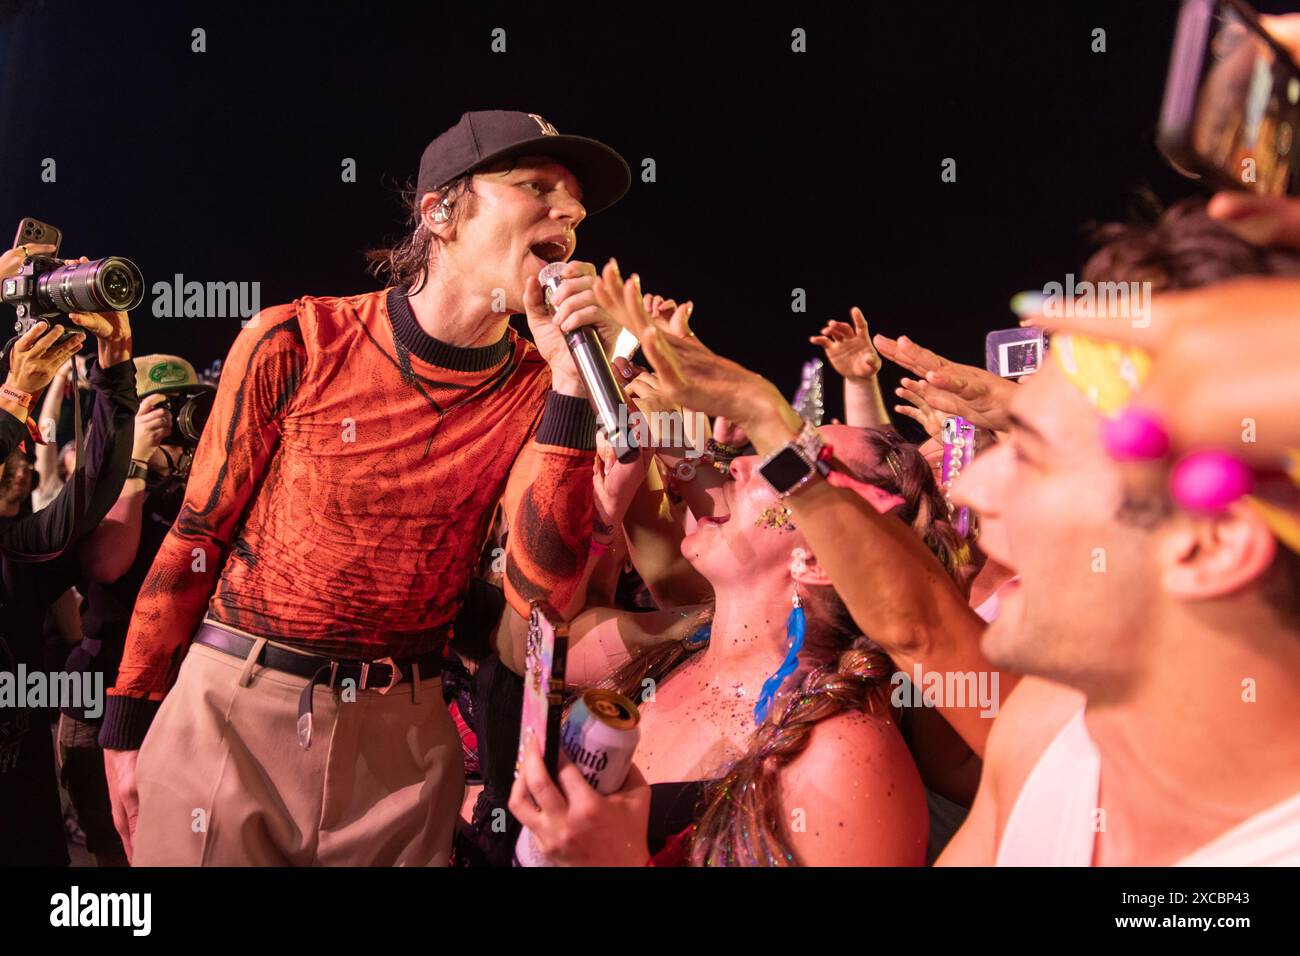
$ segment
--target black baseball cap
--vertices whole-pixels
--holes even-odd
[[[541,155],[553,158],[571,171],[580,182],[583,193],[582,203],[589,215],[608,208],[627,192],[631,181],[630,169],[622,156],[609,146],[590,138],[561,134],[539,114],[501,110],[464,112],[458,123],[434,139],[422,153],[417,183],[417,201],[426,193],[440,188],[459,176],[506,159],[527,155]]]

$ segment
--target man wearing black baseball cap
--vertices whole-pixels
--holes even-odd
[[[567,616],[577,610],[590,548],[595,420],[564,342],[564,332],[589,323],[611,342],[617,330],[593,300],[594,266],[570,261],[579,223],[626,192],[631,172],[617,152],[591,139],[561,135],[538,114],[489,110],[467,114],[427,147],[420,163],[410,236],[375,258],[391,277],[389,289],[347,297],[308,297],[262,311],[235,340],[191,472],[185,504],[140,593],[101,735],[119,827],[136,864],[412,865],[446,863],[464,786],[459,739],[442,699],[438,677],[446,643],[497,503],[504,494],[510,529],[505,588],[512,606],[526,616],[531,600],[546,600]],[[536,274],[548,260],[569,262],[549,314]],[[509,315],[526,312],[535,346],[509,329]]]

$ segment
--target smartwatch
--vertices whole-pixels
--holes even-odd
[[[824,444],[816,427],[806,421],[796,439],[767,456],[758,466],[757,471],[778,496],[784,498],[800,489],[818,474],[826,475],[830,467],[819,458]]]

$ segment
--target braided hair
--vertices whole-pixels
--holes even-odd
[[[796,585],[807,614],[807,636],[798,669],[786,683],[796,691],[781,697],[751,739],[749,748],[706,792],[703,812],[689,837],[690,859],[697,866],[787,866],[799,864],[786,829],[779,791],[780,772],[806,750],[814,727],[820,722],[845,711],[857,710],[881,717],[888,712],[887,687],[895,668],[887,656],[861,632],[833,586]],[[951,577],[956,575],[971,558],[967,544],[947,520],[948,507],[925,457],[892,428],[859,429],[864,445],[856,455],[846,446],[844,457],[860,478],[905,500],[892,513],[915,530]],[[598,685],[637,700],[647,678],[658,682],[701,646],[674,642],[655,647],[629,661]]]
[[[807,672],[798,693],[789,696],[756,731],[747,753],[732,764],[723,778],[710,785],[704,810],[691,835],[690,860],[695,866],[789,866],[798,864],[784,826],[779,787],[781,771],[806,749],[816,724],[849,709],[878,714],[888,711],[885,695],[881,693],[895,669],[887,656],[861,636],[837,660]]]
[[[752,737],[749,749],[706,791],[704,810],[690,837],[690,859],[695,866],[790,866],[799,864],[788,834],[779,791],[780,772],[806,750],[816,724],[852,709],[878,716],[888,713],[887,690],[894,668],[888,657],[859,630],[835,588],[800,585],[798,589],[806,610],[808,635],[799,669],[787,683],[796,690],[779,702]],[[852,455],[852,466],[860,478],[905,500],[893,513],[918,534],[952,577],[970,560],[969,547],[948,521],[948,506],[923,454],[892,428],[868,428],[860,430],[870,455]]]

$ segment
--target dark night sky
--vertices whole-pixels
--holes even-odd
[[[394,185],[414,173],[423,145],[467,109],[501,107],[540,112],[562,131],[591,135],[619,148],[637,173],[643,156],[657,160],[657,183],[636,182],[623,202],[580,227],[579,257],[602,263],[612,253],[650,289],[696,301],[696,328],[710,345],[792,389],[812,331],[858,303],[877,332],[905,333],[967,361],[981,362],[984,332],[1011,324],[1009,296],[1076,270],[1085,254],[1088,222],[1126,215],[1140,186],[1170,201],[1193,191],[1160,158],[1152,143],[1177,6],[1164,0],[835,4],[828,7],[737,5],[732,12],[651,4],[497,6],[422,4],[107,4],[0,1],[0,225],[31,215],[63,227],[66,255],[127,255],[151,283],[178,273],[199,281],[261,281],[263,306],[306,294],[352,293],[376,287],[363,269],[361,251],[396,235],[402,223]],[[201,366],[223,355],[239,326],[238,319],[154,318],[149,298],[133,318],[138,351],[179,352]],[[40,182],[41,158],[57,159],[58,183]],[[357,159],[358,183],[340,182],[342,158]],[[789,310],[793,287],[807,289],[807,314]],[[790,52],[792,28],[807,30],[808,53]],[[940,182],[942,158],[957,159],[958,182]],[[192,28],[207,30],[207,53],[190,52]],[[507,53],[490,52],[490,31],[507,30]],[[1092,28],[1106,29],[1107,53],[1090,52]]]

